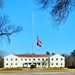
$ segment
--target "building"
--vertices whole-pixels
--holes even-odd
[[[32,63],[36,68],[40,68],[47,67],[45,68],[52,67],[50,68],[55,67],[65,67],[65,57],[62,56],[57,54],[55,55],[39,54],[11,54],[5,57],[4,58],[4,68],[11,68],[24,67],[28,68],[32,66]]]

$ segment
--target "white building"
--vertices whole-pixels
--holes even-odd
[[[65,57],[64,57],[60,55],[57,54],[50,57],[50,67],[65,67]]]
[[[56,55],[52,55],[40,54],[11,54],[5,57],[4,58],[4,68],[9,68],[16,67],[14,68],[19,67],[31,67],[32,64],[36,65],[34,66],[38,68],[39,66],[40,68],[47,67],[45,68],[52,67],[50,68],[55,67],[65,67],[65,57],[62,56],[57,54]]]

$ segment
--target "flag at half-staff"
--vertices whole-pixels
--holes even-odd
[[[39,39],[37,35],[37,44],[40,48],[42,44],[42,43],[40,39]]]

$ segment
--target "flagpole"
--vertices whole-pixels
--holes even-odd
[[[32,9],[32,55],[34,52],[34,11]]]
[[[32,9],[32,62],[31,69],[33,66],[33,60],[34,54],[33,56],[34,50],[34,11]]]

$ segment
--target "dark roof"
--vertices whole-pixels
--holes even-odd
[[[19,57],[50,57],[52,55],[42,54],[13,54]]]

